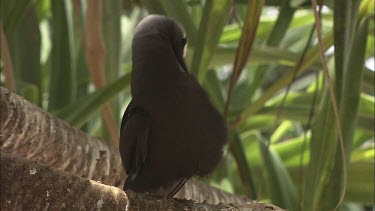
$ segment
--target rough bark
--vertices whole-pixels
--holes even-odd
[[[44,165],[53,167],[72,174],[100,182],[104,184],[121,187],[126,177],[121,162],[118,149],[96,138],[89,136],[78,129],[72,127],[66,122],[57,118],[25,100],[21,97],[10,91],[0,86],[0,95],[1,99],[0,106],[0,149],[12,155],[25,158],[36,161]],[[243,204],[252,201],[247,198],[232,195],[193,179],[192,178],[177,194],[177,198],[185,198],[200,202],[205,201],[212,204],[225,203]]]
[[[1,151],[1,187],[2,191],[1,198],[1,210],[250,210],[283,210],[277,207],[260,203],[256,203],[240,205],[231,204],[227,205],[222,204],[214,205],[203,203],[196,203],[192,201],[176,199],[167,199],[146,194],[136,194],[129,191],[126,193],[115,187],[102,184],[97,182],[72,175],[47,166],[40,165],[39,163],[22,158],[13,156]]]
[[[61,170],[69,172],[75,175],[98,181],[100,181],[105,184],[121,187],[126,176],[122,166],[119,154],[118,149],[86,134],[79,130],[70,126],[67,122],[63,121],[44,111],[12,92],[2,87],[1,86],[0,118],[1,116],[0,133],[0,149],[14,155],[37,161],[48,166],[52,166]]]

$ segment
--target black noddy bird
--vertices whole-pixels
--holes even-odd
[[[159,15],[148,15],[136,27],[132,42],[132,64],[131,91],[132,99],[125,112],[122,119],[119,145],[121,157],[127,176],[123,189],[141,193],[148,192],[152,194],[162,195],[171,198],[185,183],[188,179],[195,175],[204,176],[212,172],[222,157],[223,148],[227,141],[227,129],[225,121],[220,114],[210,102],[207,94],[194,77],[189,73],[184,60],[184,50],[186,43],[186,37],[183,28],[171,18]]]

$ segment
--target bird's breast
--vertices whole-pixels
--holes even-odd
[[[134,96],[135,102],[138,103],[148,111],[152,118],[152,124],[149,147],[150,159],[157,167],[163,165],[170,169],[175,169],[177,174],[188,177],[199,171],[202,174],[206,174],[214,168],[220,159],[224,145],[227,139],[226,128],[225,123],[218,112],[212,105],[203,89],[197,84],[190,84],[184,81],[179,84],[171,83],[176,85],[169,87],[147,87],[142,95]]]

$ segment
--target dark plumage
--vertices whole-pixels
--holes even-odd
[[[147,192],[164,195],[171,197],[182,187],[186,180],[195,175],[202,176],[206,175],[213,171],[221,158],[223,152],[223,148],[227,141],[227,131],[225,122],[219,113],[210,102],[206,93],[193,76],[188,73],[183,57],[184,49],[186,42],[185,34],[181,26],[170,18],[158,15],[150,15],[143,19],[136,28],[132,45],[132,68],[131,89],[132,99],[123,116],[121,124],[120,145],[120,153],[125,170],[128,175],[123,190],[132,190],[136,192]]]

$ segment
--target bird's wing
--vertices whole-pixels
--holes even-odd
[[[130,103],[124,114],[121,125],[120,142],[120,153],[123,165],[126,172],[128,176],[127,181],[130,182],[134,180],[142,166],[145,161],[147,155],[148,141],[151,124],[151,119],[149,114],[145,110]]]

